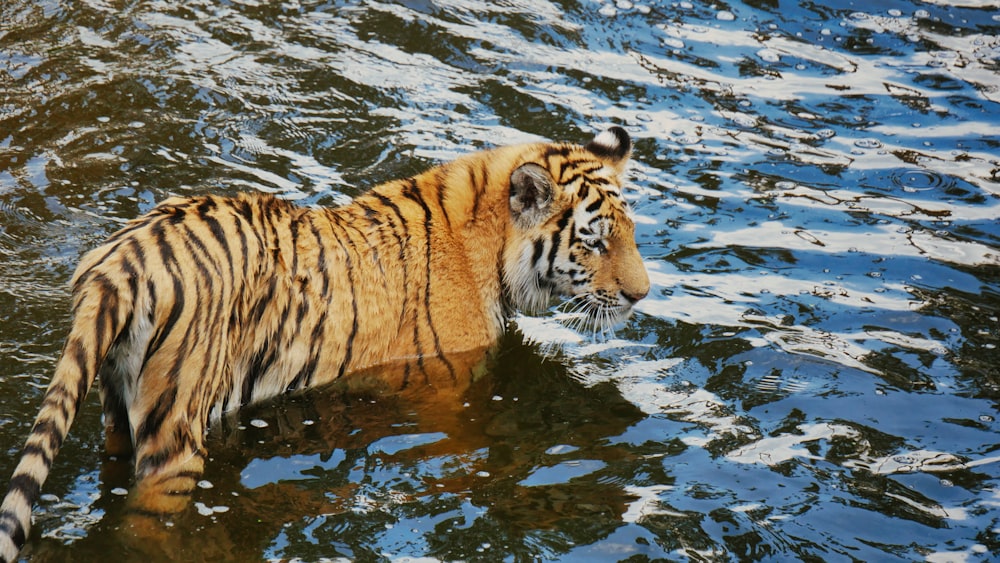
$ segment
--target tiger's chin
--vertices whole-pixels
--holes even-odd
[[[598,293],[583,293],[569,297],[559,307],[560,313],[557,318],[564,325],[578,332],[601,338],[613,336],[615,329],[620,327],[631,317],[634,308],[632,304]]]
[[[611,295],[608,291],[601,290],[572,294],[553,287],[542,287],[536,284],[527,291],[523,289],[514,295],[513,304],[516,309],[528,315],[539,315],[550,309],[556,311],[555,319],[564,326],[583,335],[592,335],[599,338],[612,337],[616,328],[620,328],[631,316],[634,310],[633,303],[621,297]]]

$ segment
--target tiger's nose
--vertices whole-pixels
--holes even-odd
[[[647,286],[641,289],[620,290],[622,295],[629,303],[633,305],[648,295],[649,287]]]

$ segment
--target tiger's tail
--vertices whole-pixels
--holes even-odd
[[[30,527],[32,508],[50,471],[51,465],[103,362],[131,315],[134,291],[120,280],[113,280],[93,269],[85,270],[81,267],[74,281],[74,321],[52,378],[0,508],[0,562],[14,561],[26,541]]]

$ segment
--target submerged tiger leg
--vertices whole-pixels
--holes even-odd
[[[103,421],[105,432],[105,449],[108,456],[123,458],[129,458],[133,452],[132,436],[128,420],[127,412],[119,391],[102,374],[100,383],[100,396],[103,412]]]
[[[162,463],[159,469],[152,473],[142,475],[130,493],[128,501],[130,511],[150,516],[160,517],[175,514],[186,509],[190,502],[192,494],[203,474],[205,465],[205,449],[187,449],[173,454],[170,460]],[[136,458],[138,462],[148,462],[150,456]],[[143,456],[141,450],[137,455]]]
[[[189,507],[192,494],[204,471],[205,455],[203,450],[175,452],[157,471],[139,476],[137,483],[130,489],[122,522],[122,529],[133,544],[136,552],[155,552],[159,550],[169,554],[176,549],[176,539],[165,524]],[[138,447],[137,452],[137,461],[149,466],[151,457],[157,457]]]
[[[147,362],[137,380],[136,398],[128,409],[129,423],[133,431],[135,446],[135,470],[137,481],[130,495],[130,509],[153,515],[165,515],[178,512],[186,508],[193,492],[204,471],[206,452],[204,447],[205,417],[204,409],[200,408],[202,392],[211,396],[211,392],[199,388],[196,383],[207,379],[191,377],[206,372],[199,354],[195,353],[179,359],[170,354],[156,355]],[[183,386],[178,381],[181,373],[188,380]]]

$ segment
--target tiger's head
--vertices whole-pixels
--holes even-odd
[[[537,153],[528,153],[510,176],[509,202],[512,230],[504,255],[504,278],[510,304],[527,313],[544,310],[555,296],[568,298],[567,311],[578,317],[578,327],[601,333],[628,317],[634,304],[647,295],[651,285],[635,241],[635,227],[626,201],[623,197],[620,178],[631,152],[631,141],[625,129],[613,127],[598,135],[585,146],[565,144],[539,145]]]

